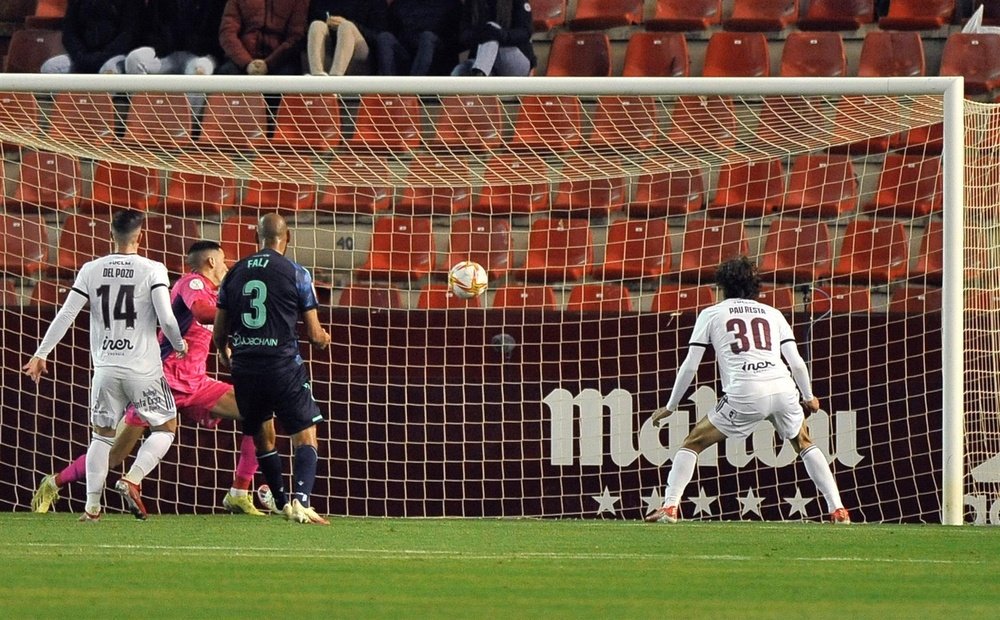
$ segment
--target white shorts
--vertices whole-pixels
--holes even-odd
[[[728,438],[741,439],[748,437],[762,420],[769,420],[783,440],[792,439],[798,435],[805,418],[798,392],[782,392],[751,398],[734,399],[726,395],[719,400],[715,409],[708,413],[709,421]]]
[[[108,369],[96,369],[93,376],[91,391],[91,423],[97,427],[115,428],[123,416],[128,405],[133,404],[138,415],[151,426],[159,426],[176,417],[177,412],[173,396],[166,381],[162,375],[144,376],[127,375]]]

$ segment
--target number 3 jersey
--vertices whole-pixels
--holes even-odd
[[[723,392],[733,397],[751,397],[795,390],[796,386],[787,367],[781,358],[781,344],[795,340],[791,327],[781,312],[770,306],[748,299],[727,299],[704,310],[698,316],[689,342],[691,346],[714,347],[720,372]]]
[[[86,263],[77,275],[70,294],[79,293],[88,299],[90,308],[90,345],[94,367],[118,367],[133,371],[139,376],[161,372],[160,346],[157,337],[157,316],[152,299],[152,290],[162,286],[165,294],[169,289],[168,273],[163,264],[135,254],[111,254]]]

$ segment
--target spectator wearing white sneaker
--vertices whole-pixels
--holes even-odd
[[[307,57],[310,76],[342,76],[348,74],[372,74],[373,70],[370,60],[378,32],[385,30],[387,5],[384,0],[311,0],[309,8],[307,39]]]
[[[38,71],[42,73],[84,73],[123,74],[126,54],[135,46],[138,39],[142,13],[142,3],[135,0],[69,0],[63,20],[62,33],[62,43],[67,52],[45,60]]]
[[[768,420],[783,439],[788,440],[802,460],[809,475],[825,499],[830,520],[835,523],[850,523],[850,517],[842,502],[837,484],[824,454],[811,440],[803,411],[803,404],[813,413],[821,406],[812,391],[808,368],[798,351],[791,327],[781,311],[757,301],[760,283],[756,265],[744,256],[721,263],[716,271],[716,282],[725,299],[698,314],[690,339],[687,356],[678,370],[668,403],[654,412],[650,420],[654,426],[677,410],[695,375],[704,353],[710,346],[714,349],[724,394],[715,408],[697,422],[675,455],[668,477],[662,505],[646,517],[645,521],[675,523],[681,518],[679,507],[683,492],[693,476],[699,454],[705,449],[726,439],[746,439],[761,421]]]
[[[140,47],[131,51],[125,58],[125,72],[129,74],[172,74],[211,75],[223,55],[218,35],[225,0],[148,0],[143,20],[144,28]]]
[[[525,0],[464,0],[459,42],[469,52],[468,58],[457,65],[451,73],[456,76],[528,76],[537,63],[531,42],[532,28],[532,16],[530,4]]]

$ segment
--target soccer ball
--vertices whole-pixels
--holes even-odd
[[[450,289],[458,298],[467,299],[477,297],[485,291],[488,283],[488,276],[486,270],[479,264],[473,261],[461,261],[453,266],[449,272],[448,279]]]

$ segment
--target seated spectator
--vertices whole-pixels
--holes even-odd
[[[372,72],[368,62],[378,32],[385,30],[387,7],[384,0],[311,0],[309,14],[310,23],[307,36],[307,54],[310,74],[320,76],[328,75],[339,76],[346,75],[353,62],[354,72],[365,74]],[[332,55],[329,48],[334,41]]]
[[[219,29],[219,41],[227,59],[216,71],[220,74],[278,75],[298,75],[302,73],[299,55],[305,32],[307,12],[307,0],[227,0]]]
[[[532,26],[531,4],[522,0],[465,0],[459,41],[469,52],[469,57],[455,68],[451,75],[467,75],[528,76],[537,63],[531,42]]]
[[[223,53],[219,43],[219,31],[224,0],[148,0],[143,21],[146,30],[142,46],[130,52],[125,60],[125,72],[131,74],[176,74],[209,75],[213,73]]]
[[[66,53],[55,56],[45,61],[39,69],[44,73],[89,73],[118,74],[123,73],[125,56],[136,44],[142,19],[142,4],[134,0],[69,0],[63,21],[62,40]]]
[[[459,46],[458,39],[459,22],[462,10],[462,0],[393,0],[389,5],[387,22],[388,30],[377,34],[378,74],[383,75],[448,75],[457,63]]]

